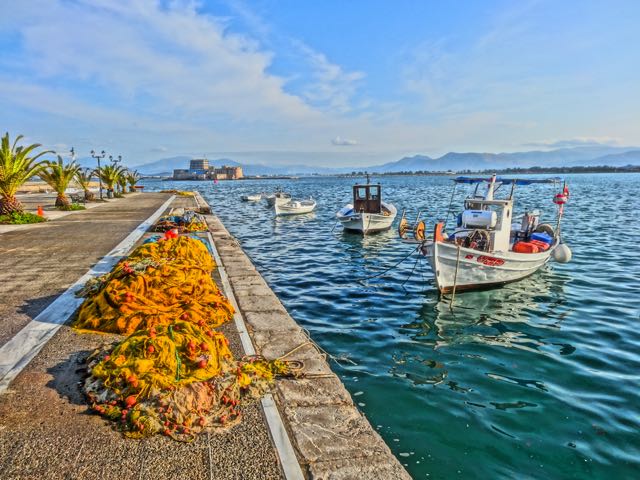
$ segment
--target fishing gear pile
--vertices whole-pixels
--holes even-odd
[[[194,192],[190,191],[182,191],[175,189],[164,189],[166,190],[161,190],[160,193],[167,193],[174,194],[180,196],[194,196]]]
[[[118,428],[128,437],[138,438],[160,433],[181,441],[188,441],[205,428],[226,429],[241,421],[241,405],[255,400],[268,391],[276,376],[290,373],[287,364],[281,361],[268,361],[258,356],[243,357],[240,361],[234,360],[226,336],[213,329],[232,318],[233,309],[217,288],[210,275],[215,265],[206,247],[200,240],[184,236],[169,237],[138,247],[127,260],[119,263],[112,272],[85,288],[83,294],[87,297],[74,324],[76,329],[130,334],[124,341],[97,349],[87,360],[89,376],[85,382],[84,389],[93,410],[117,423]]]
[[[207,227],[203,217],[194,211],[181,209],[178,214],[169,215],[161,217],[155,226],[155,230],[161,232],[166,232],[171,230],[175,230],[179,233],[188,232],[193,232],[206,231]]]
[[[160,325],[167,325],[178,319],[196,322],[208,327],[219,327],[233,316],[233,308],[219,290],[211,277],[215,264],[205,245],[201,241],[184,236],[177,237],[145,244],[137,248],[126,261],[118,263],[112,272],[87,284],[82,293],[86,298],[79,310],[78,317],[74,324],[76,328],[109,333],[130,334],[138,330]]]

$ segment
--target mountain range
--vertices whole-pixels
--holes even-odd
[[[305,165],[279,165],[245,164],[226,158],[210,160],[210,164],[217,165],[241,166],[245,175],[249,176],[260,175],[296,175],[349,173],[353,171],[368,171],[374,173],[390,173],[394,172],[483,170],[519,167],[599,166],[603,165],[612,166],[640,165],[640,147],[583,146],[545,151],[530,151],[507,153],[500,153],[450,152],[440,157],[434,158],[424,155],[405,157],[399,160],[383,164],[364,167],[320,167]],[[173,170],[179,168],[188,168],[190,156],[176,156],[162,159],[134,167],[141,173],[147,175],[171,175]]]

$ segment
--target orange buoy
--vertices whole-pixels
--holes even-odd
[[[37,215],[41,217],[44,217],[44,213],[43,208],[42,206],[38,205],[37,210]]]

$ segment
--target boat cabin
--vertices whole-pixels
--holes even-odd
[[[453,180],[457,183],[475,184],[476,188],[473,194],[464,200],[464,209],[458,217],[458,226],[454,236],[465,236],[469,232],[478,230],[486,232],[488,240],[487,251],[505,252],[510,249],[511,237],[514,190],[516,185],[528,185],[534,183],[555,183],[560,180],[556,178],[546,179],[510,179],[498,178],[494,175],[490,178],[480,178],[458,177]],[[495,199],[494,194],[502,185],[511,185],[511,190],[505,199]],[[479,183],[487,183],[487,192],[483,195],[478,193],[478,187]],[[537,211],[525,214],[527,221],[531,215],[540,215]],[[527,226],[527,231],[532,229]]]
[[[356,184],[353,188],[353,201],[354,211],[360,213],[380,214],[382,212],[381,189],[381,184],[370,184],[360,185]]]

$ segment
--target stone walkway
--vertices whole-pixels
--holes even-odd
[[[25,226],[8,232],[0,233],[0,320],[0,346],[13,336],[72,284],[164,203],[171,195],[157,193],[153,194],[135,194],[103,204],[89,210],[77,212],[49,222]]]

